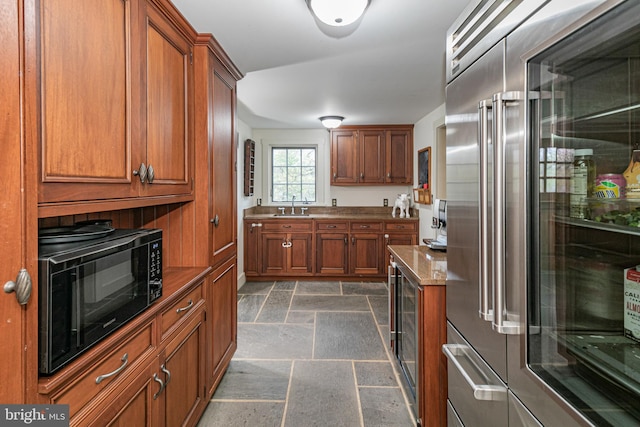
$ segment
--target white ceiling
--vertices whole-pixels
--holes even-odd
[[[325,115],[341,115],[345,117],[344,124],[403,124],[416,122],[444,102],[444,56],[446,31],[470,0],[373,0],[355,31],[342,37],[328,35],[317,25],[304,0],[172,0],[177,7],[199,33],[212,33],[245,77],[238,84],[238,117],[252,128],[321,128],[318,117]]]

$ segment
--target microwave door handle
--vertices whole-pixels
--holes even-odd
[[[480,221],[479,234],[480,247],[479,296],[479,316],[482,320],[489,321],[493,321],[493,310],[491,304],[491,295],[489,291],[489,285],[491,280],[490,273],[490,264],[491,236],[489,224],[490,224],[489,189],[489,145],[492,141],[489,137],[489,115],[492,108],[492,99],[479,101],[478,108],[478,137],[480,152],[480,157],[479,184],[480,188],[479,195],[479,217]]]
[[[493,129],[494,173],[493,177],[494,193],[493,228],[494,243],[493,248],[493,289],[494,311],[492,326],[496,332],[508,335],[519,335],[521,329],[519,321],[508,320],[506,309],[506,252],[505,221],[506,211],[505,198],[506,194],[505,173],[505,165],[506,125],[505,116],[508,105],[516,105],[524,98],[520,92],[504,92],[493,95]]]

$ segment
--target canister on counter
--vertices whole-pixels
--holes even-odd
[[[625,194],[626,180],[622,174],[610,174],[601,174],[597,176],[594,191],[595,198],[624,198]]]

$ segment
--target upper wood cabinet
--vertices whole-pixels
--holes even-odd
[[[208,230],[208,243],[209,265],[216,267],[237,255],[237,207],[236,116],[236,83],[242,76],[211,35],[202,35],[197,38],[195,49],[195,73],[197,90],[196,99],[196,148],[199,154],[196,159],[196,186],[195,190],[199,228]]]
[[[381,125],[379,126],[357,126],[343,127],[331,131],[331,185],[398,185],[411,184],[413,177],[413,125]]]
[[[143,185],[141,194],[150,196],[167,195],[190,194],[192,190],[193,104],[193,42],[182,33],[180,28],[171,21],[166,13],[161,13],[151,1],[143,5],[145,12],[143,38],[143,53],[141,57],[146,59],[141,86],[143,90],[143,109],[146,113],[142,119],[144,132],[143,138],[145,151],[139,163],[133,165]],[[147,170],[146,180],[142,180],[143,163]]]
[[[93,208],[85,202],[96,202],[96,211],[105,209],[103,201],[121,200],[115,208],[132,207],[138,197],[182,196],[184,201],[192,199],[193,82],[192,44],[195,34],[185,21],[168,18],[170,9],[160,11],[152,1],[134,0],[106,0],[98,2],[78,2],[71,0],[49,0],[35,3],[34,17],[25,22],[25,37],[36,41],[26,46],[26,63],[36,71],[27,82],[27,91],[33,91],[34,104],[42,123],[37,127],[40,155],[40,173],[38,199],[42,216],[87,212]],[[56,205],[65,202],[64,211],[56,210]],[[146,204],[163,203],[161,197],[156,201],[148,200]]]

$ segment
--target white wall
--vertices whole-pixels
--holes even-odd
[[[446,165],[440,165],[436,160],[438,157],[436,141],[436,131],[438,127],[444,125],[445,117],[445,103],[437,108],[419,121],[414,126],[414,147],[415,151],[414,160],[414,182],[418,182],[417,151],[427,147],[431,147],[431,165],[432,169],[431,174],[431,189],[434,199],[438,195],[434,192],[437,187],[437,178],[439,168],[446,168]],[[417,204],[419,209],[420,225],[419,243],[422,243],[422,238],[435,238],[435,230],[431,229],[431,221],[433,214],[432,205]]]

